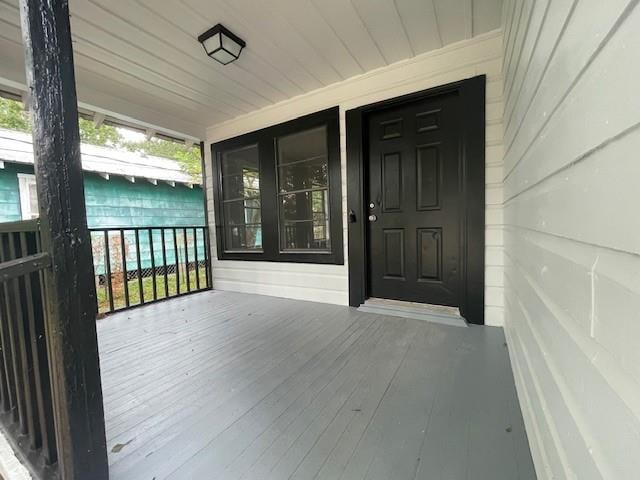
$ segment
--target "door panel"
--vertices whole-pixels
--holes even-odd
[[[418,146],[416,150],[417,154],[417,170],[416,174],[417,182],[417,203],[416,207],[418,211],[431,210],[439,209],[440,172],[441,168],[440,165],[439,144],[428,145]]]
[[[385,229],[383,233],[385,270],[384,271],[384,278],[391,279],[397,279],[404,280],[405,273],[404,242],[404,229]]]
[[[368,197],[367,202],[369,217],[368,231],[369,296],[453,306],[460,306],[461,300],[462,204],[462,174],[458,108],[459,98],[455,92],[373,113],[368,118]]]
[[[442,228],[420,228],[417,230],[418,240],[417,262],[418,266],[418,281],[442,281]]]
[[[382,202],[384,212],[400,212],[402,207],[402,157],[400,152],[394,152],[392,153],[387,153],[383,155],[382,193],[383,197]]]

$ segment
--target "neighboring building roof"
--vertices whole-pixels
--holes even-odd
[[[200,177],[194,179],[191,175],[183,171],[179,163],[175,160],[105,147],[86,144],[81,144],[81,157],[83,170],[99,174],[106,178],[113,174],[125,177],[131,181],[137,179],[150,181],[154,183],[160,181],[171,184],[180,183],[190,186],[194,184],[201,184]],[[30,134],[0,128],[0,168],[2,161],[23,164],[34,164],[32,138]]]

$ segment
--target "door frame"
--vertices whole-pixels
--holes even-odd
[[[446,93],[458,93],[462,107],[460,142],[462,161],[462,183],[461,188],[462,200],[461,231],[464,247],[461,253],[461,286],[460,311],[469,323],[484,324],[485,228],[485,107],[486,75],[481,75],[472,78],[389,99],[346,111],[346,138],[347,184],[349,306],[358,307],[368,298],[368,253],[365,197],[367,193],[368,171],[367,167],[368,141],[367,120],[369,115],[388,108],[423,100]]]

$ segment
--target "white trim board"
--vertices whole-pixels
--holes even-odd
[[[36,186],[36,179],[34,174],[17,173],[21,217],[24,220],[30,220],[34,218],[33,213],[38,211],[38,205],[31,205],[30,188]]]

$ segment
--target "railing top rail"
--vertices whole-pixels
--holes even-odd
[[[0,233],[30,232],[37,231],[39,230],[39,219],[32,219],[30,220],[22,220],[18,221],[4,222],[0,223]]]
[[[126,231],[147,230],[151,229],[155,230],[164,229],[180,229],[207,228],[207,225],[164,225],[160,226],[140,226],[136,227],[132,226],[121,226],[99,227],[89,228],[89,231],[95,232],[114,231],[119,231],[123,230]]]
[[[0,263],[0,283],[44,269],[50,267],[50,258],[48,253],[37,253],[20,258]]]

